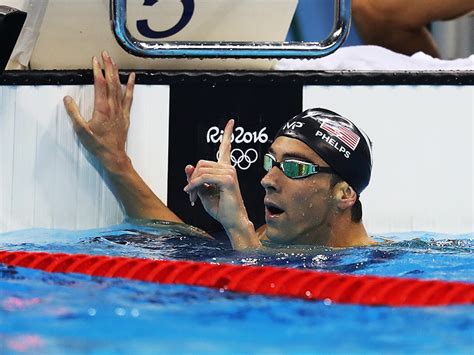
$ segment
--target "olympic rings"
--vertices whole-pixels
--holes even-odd
[[[255,163],[258,159],[258,152],[253,148],[248,148],[245,152],[241,149],[235,147],[231,152],[231,162],[234,167],[236,166],[242,170],[248,170],[254,162]],[[216,155],[217,161],[219,158],[219,150]]]

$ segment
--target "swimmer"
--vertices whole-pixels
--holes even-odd
[[[201,160],[195,166],[189,165],[184,168],[188,183],[184,188],[193,203],[198,197],[207,213],[221,223],[229,238],[234,249],[239,250],[262,248],[262,244],[291,245],[316,245],[332,247],[347,247],[373,244],[362,223],[362,209],[359,196],[369,183],[372,165],[371,144],[366,135],[347,119],[331,111],[323,109],[310,109],[289,120],[278,132],[262,163],[267,173],[260,182],[265,190],[265,225],[255,229],[247,214],[241,194],[236,171],[230,161],[231,141],[234,121],[230,119],[225,128],[217,162]],[[134,73],[130,74],[124,91],[120,85],[117,66],[107,53],[103,51],[102,55],[105,71],[104,77],[97,57],[92,60],[94,79],[95,98],[93,115],[89,121],[85,120],[74,100],[66,95],[64,103],[80,141],[103,165],[127,215],[132,218],[158,220],[180,223],[185,223],[156,196],[134,169],[132,163],[125,150],[135,81]]]

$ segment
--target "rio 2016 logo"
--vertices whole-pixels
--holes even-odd
[[[194,0],[181,0],[183,7],[183,12],[181,17],[177,23],[172,27],[166,30],[160,31],[155,31],[150,27],[147,19],[137,20],[137,28],[140,34],[146,37],[156,39],[169,37],[181,31],[190,21],[194,13],[195,5]],[[160,0],[145,0],[143,6],[153,6]]]
[[[243,127],[236,127],[230,141],[236,144],[248,144],[267,143],[269,139],[268,135],[265,132],[267,128],[265,127],[258,131],[250,132],[246,132]],[[256,149],[252,148],[244,149],[234,148],[231,152],[231,161],[233,166],[243,170],[249,169],[258,159],[258,153]],[[212,143],[216,144],[222,142],[223,131],[218,127],[214,126],[209,128],[206,135],[206,139],[207,143]],[[218,151],[215,159],[219,159]]]

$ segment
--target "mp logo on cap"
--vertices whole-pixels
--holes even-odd
[[[291,122],[286,123],[283,129],[290,129],[292,130],[303,127],[304,123],[303,122],[295,121],[290,123]]]

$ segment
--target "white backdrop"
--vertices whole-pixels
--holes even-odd
[[[474,199],[474,87],[470,86],[325,86],[309,86],[304,89],[304,108],[325,107],[348,117],[365,130],[373,142],[374,163],[372,181],[361,197],[364,209],[364,220],[370,232],[377,233],[396,231],[433,231],[443,233],[465,233],[474,231],[473,211]]]
[[[18,86],[0,87],[0,232],[28,228],[90,228],[115,224],[123,221],[123,214],[118,203],[101,176],[102,170],[78,141],[62,103],[62,97],[68,93],[78,101],[84,116],[89,117],[92,110],[93,98],[92,86]],[[166,202],[167,184],[168,144],[169,86],[136,86],[128,144],[127,149],[137,170],[158,196]]]
[[[474,178],[474,88],[467,86],[375,86],[371,87],[311,86],[304,88],[304,108],[321,106],[334,110],[350,118],[364,129],[374,142],[374,165],[372,182],[362,196],[365,223],[371,233],[399,232],[419,230],[450,233],[473,232]],[[111,225],[122,221],[123,213],[115,198],[103,181],[100,168],[78,142],[62,103],[62,97],[68,94],[79,100],[82,112],[91,113],[92,99],[92,86],[0,86],[0,232],[28,228],[91,228]],[[158,196],[167,202],[169,87],[137,85],[127,148],[136,168]]]

